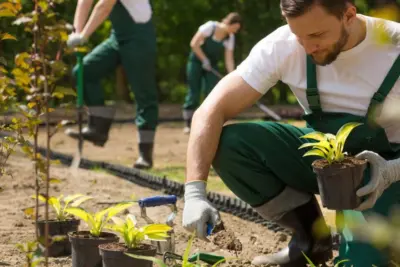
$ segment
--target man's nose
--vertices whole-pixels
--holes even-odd
[[[319,50],[319,46],[315,41],[309,40],[301,40],[300,42],[304,48],[307,54],[311,54],[314,53]]]

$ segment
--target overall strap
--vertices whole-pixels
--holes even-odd
[[[306,66],[307,64],[307,85],[306,94],[308,103],[311,110],[314,113],[322,112],[319,93],[318,91],[317,80],[316,66],[313,62],[310,56],[307,55],[306,59],[307,61]]]
[[[400,76],[400,53],[386,76],[378,90],[374,94],[369,105],[368,112],[368,113],[372,111],[375,106],[380,103],[382,103],[393,87],[399,78]]]

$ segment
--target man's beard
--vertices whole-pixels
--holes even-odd
[[[342,27],[341,31],[341,35],[339,39],[334,45],[332,51],[328,53],[325,57],[322,62],[318,61],[317,62],[311,54],[311,58],[312,58],[315,64],[323,66],[328,65],[335,61],[340,53],[341,53],[342,48],[345,46],[348,40],[349,36],[348,32],[346,31],[344,27]]]

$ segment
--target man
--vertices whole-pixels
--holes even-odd
[[[281,266],[306,266],[304,252],[317,264],[325,262],[332,254],[330,237],[318,238],[312,230],[313,223],[319,222],[320,227],[326,228],[319,206],[314,196],[318,191],[317,181],[311,167],[313,157],[303,157],[305,150],[298,149],[304,141],[298,137],[315,130],[334,134],[346,122],[355,121],[364,122],[350,134],[345,150],[358,157],[368,159],[370,166],[358,194],[364,198],[357,210],[344,210],[345,218],[363,221],[369,212],[374,212],[387,216],[391,208],[400,203],[400,126],[388,121],[378,125],[369,123],[376,104],[400,100],[400,58],[400,24],[359,14],[351,0],[281,0],[281,9],[287,23],[270,34],[258,43],[240,66],[218,83],[209,96],[194,114],[188,147],[183,226],[190,231],[196,230],[199,238],[208,240],[205,233],[206,223],[216,224],[220,218],[218,211],[206,200],[206,181],[211,164],[224,182],[237,196],[251,205],[264,218],[275,222],[294,231],[288,247],[274,254],[261,255],[253,259],[253,264],[277,264]],[[223,126],[225,122],[251,106],[279,80],[289,85],[305,112],[306,128],[272,122],[242,123]],[[370,245],[356,241],[349,228],[342,232],[340,254],[335,260],[348,259],[346,266],[362,267],[373,266],[388,266],[389,256]]]
[[[83,129],[83,135],[84,139],[102,147],[108,139],[109,132],[115,113],[115,108],[104,106],[104,93],[101,87],[101,79],[115,70],[121,63],[127,75],[128,81],[135,96],[136,104],[136,124],[138,129],[139,159],[134,163],[134,167],[141,169],[151,168],[153,164],[153,148],[155,133],[158,121],[158,105],[155,73],[156,59],[156,38],[154,25],[152,19],[152,12],[149,0],[101,0],[97,2],[88,21],[88,16],[94,0],[78,0],[74,23],[75,32],[69,36],[67,43],[69,47],[73,47],[84,44],[101,23],[108,17],[112,24],[112,31],[110,37],[88,54],[83,60],[84,68],[84,100],[89,112],[88,126]],[[79,133],[68,128],[66,134],[74,138],[79,138]],[[74,75],[77,75],[78,65],[74,69]]]

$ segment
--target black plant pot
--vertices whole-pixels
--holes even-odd
[[[102,267],[102,259],[100,255],[98,246],[101,244],[116,242],[118,242],[119,238],[118,236],[112,233],[103,232],[99,237],[94,237],[87,231],[80,231],[78,232],[72,232],[68,234],[72,245],[72,267]]]
[[[129,253],[138,255],[143,256],[147,256],[156,257],[157,248],[155,246],[148,244],[143,244],[139,247],[135,249],[128,249],[124,244],[120,243],[110,243],[106,244],[103,244],[99,246],[100,253],[102,257],[103,267],[152,267],[154,262],[147,260],[137,259],[129,256],[124,253]]]
[[[77,231],[81,220],[71,219],[63,221],[52,220],[48,222],[49,226],[49,235],[52,237],[63,237],[63,239],[58,241],[54,241],[49,245],[48,252],[48,257],[56,257],[67,256],[71,255],[71,244],[68,238],[68,232]],[[36,223],[39,232],[39,236],[44,240],[45,232],[45,227],[46,221],[40,221]]]
[[[367,161],[363,160],[359,160],[348,156],[342,163],[327,164],[326,160],[321,159],[314,161],[312,165],[314,171],[317,175],[318,186],[323,206],[329,209],[338,211],[343,210],[349,210],[357,208],[361,203],[361,198],[356,195],[356,192],[361,185],[365,170],[367,166]]]

